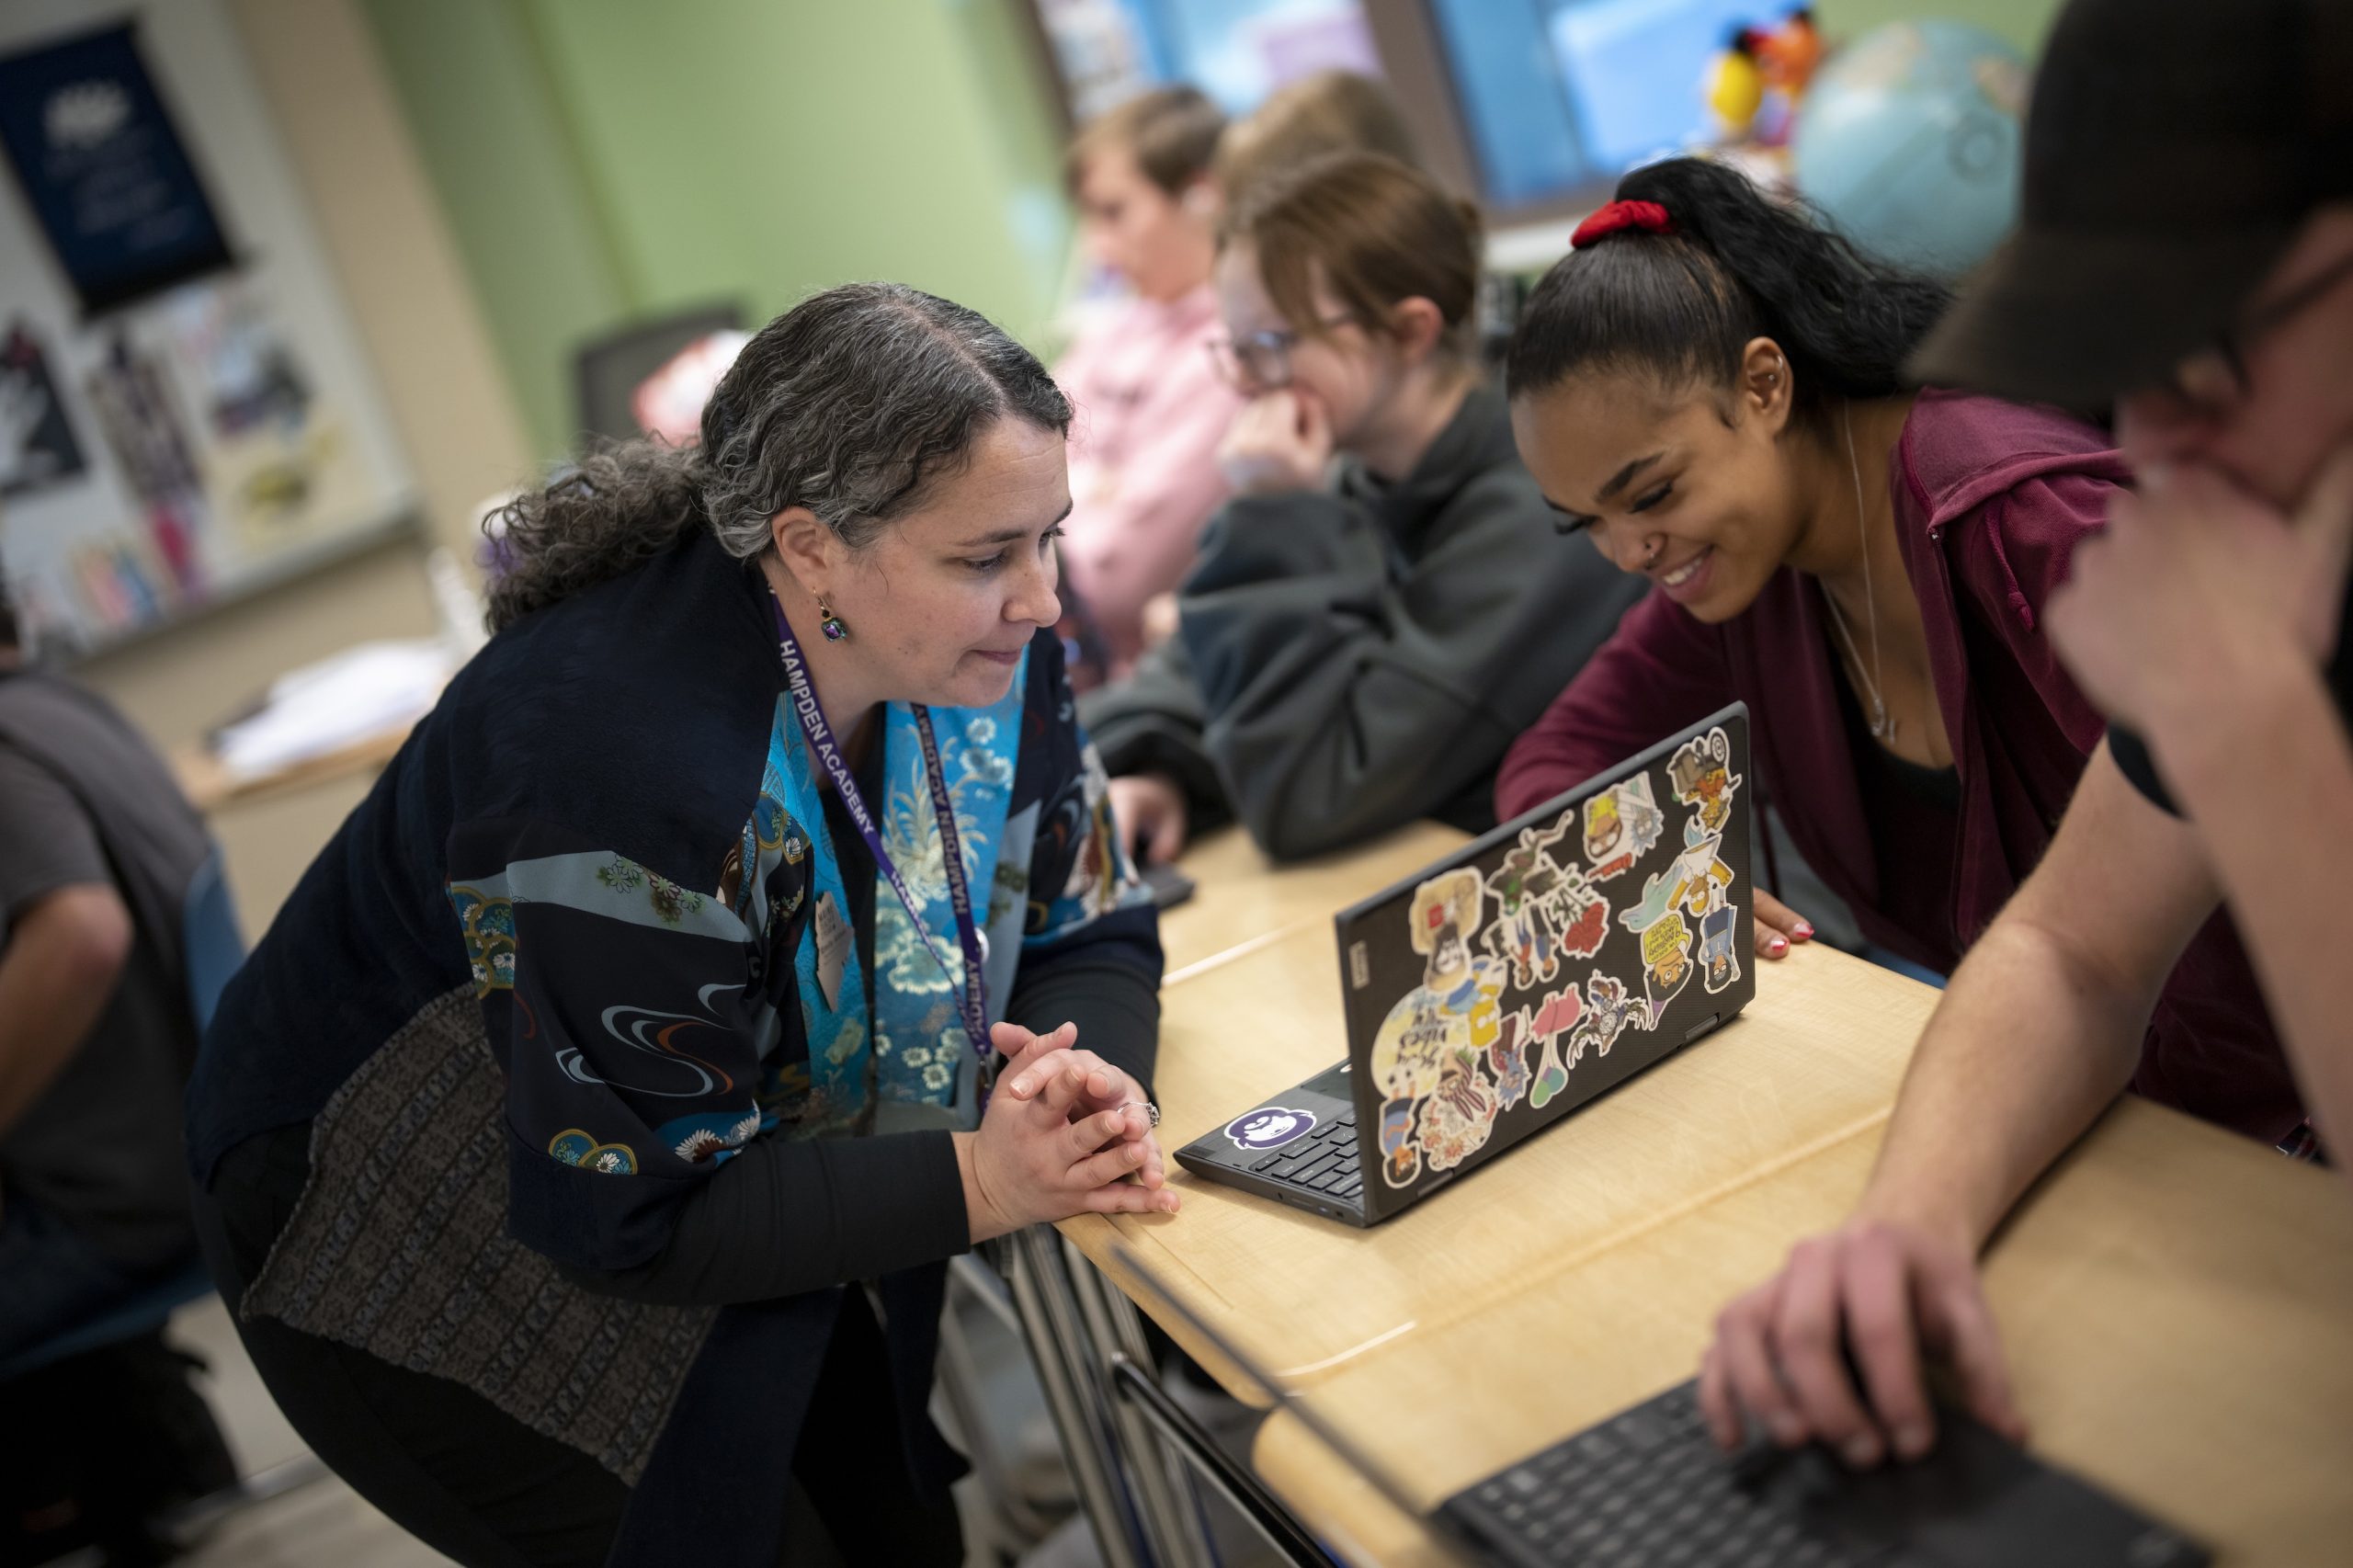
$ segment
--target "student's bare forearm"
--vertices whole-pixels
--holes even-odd
[[[129,916],[110,889],[77,886],[58,891],[19,920],[0,957],[0,1136],[14,1129],[82,1045],[111,998],[130,942]]]
[[[2353,1055],[2345,1023],[2342,980],[2347,937],[2332,912],[2353,880],[2353,748],[2328,693],[2311,671],[2289,668],[2199,724],[2178,726],[2184,743],[2169,746],[2162,732],[2152,737],[2183,805],[2204,835],[2207,853],[2258,976],[2307,1106],[2326,1138],[2334,1132],[2340,1159],[2353,1132]]]
[[[2134,1070],[2149,1002],[2082,972],[2078,960],[2050,933],[2025,920],[1998,920],[1959,969],[1907,1071],[1860,1212],[1934,1231],[1973,1253],[2025,1189],[2123,1091]]]
[[[0,1136],[11,1131],[47,1089],[79,1048],[107,1001],[107,995],[63,984],[58,971],[40,971],[28,957],[22,962],[13,961],[14,949],[9,958],[0,958]]]
[[[2153,1004],[2183,949],[2213,909],[2217,895],[2191,830],[2143,801],[2103,745],[2091,758],[2062,825],[2040,863],[1961,964],[1915,1052],[1861,1210],[1865,1214],[1924,1226],[1971,1250],[1979,1247],[2029,1184],[2091,1124],[2132,1078]]]

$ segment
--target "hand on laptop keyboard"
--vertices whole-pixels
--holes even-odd
[[[1835,1449],[1852,1466],[1868,1469],[1890,1455],[1916,1459],[1935,1442],[1935,1424],[1921,1366],[1924,1346],[1952,1363],[1967,1409],[2012,1441],[2024,1441],[2025,1428],[2011,1392],[1998,1337],[1973,1259],[1962,1247],[1917,1228],[1859,1221],[1799,1244],[1779,1273],[1724,1309],[1699,1377],[1700,1403],[1716,1443],[1730,1451],[1742,1444],[1744,1413],[1753,1416],[1785,1449],[1816,1440]]]
[[[1767,1438],[1739,1461],[1729,1464],[1710,1441],[1693,1384],[1687,1382],[1573,1435],[1447,1499],[1438,1514],[1481,1559],[1521,1568],[2203,1568],[2211,1559],[2204,1547],[2078,1478],[2046,1466],[1961,1412],[1949,1411],[1946,1431],[1927,1460],[1854,1473],[1815,1444],[1784,1450]]]

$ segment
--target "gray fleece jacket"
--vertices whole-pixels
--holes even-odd
[[[1180,589],[1181,633],[1142,659],[1130,681],[1082,697],[1079,714],[1113,775],[1164,771],[1184,786],[1195,831],[1237,815],[1259,845],[1276,858],[1302,858],[1353,844],[1415,819],[1432,815],[1475,832],[1493,826],[1492,780],[1506,748],[1544,710],[1644,591],[1642,579],[1617,572],[1586,540],[1560,537],[1537,484],[1518,460],[1500,390],[1476,388],[1406,480],[1391,485],[1345,459],[1330,490],[1234,498],[1211,520],[1199,562]]]

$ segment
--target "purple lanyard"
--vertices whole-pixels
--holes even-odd
[[[975,922],[952,807],[927,708],[911,703],[942,846],[949,898],[965,961],[961,994],[956,998],[961,1020],[983,1069],[982,1087],[984,1091],[992,1055],[983,990],[984,952]],[[881,872],[890,883],[927,950],[952,979],[954,973],[926,925],[919,907],[886,850],[817,700],[801,649],[774,595],[770,597],[784,669],[795,708],[811,748],[820,759]]]

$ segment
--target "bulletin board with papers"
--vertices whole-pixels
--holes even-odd
[[[153,0],[127,7],[85,0],[20,0],[0,13],[0,563],[35,649],[50,656],[101,652],[415,528],[415,485],[233,22],[219,0]]]

